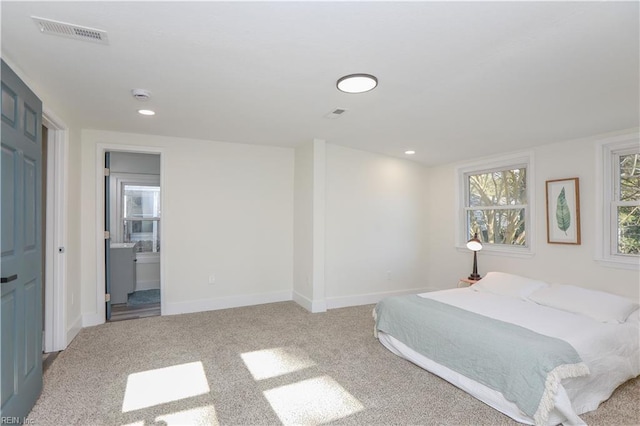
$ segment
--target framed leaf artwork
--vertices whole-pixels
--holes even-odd
[[[579,184],[579,178],[569,178],[565,179],[550,180],[546,181],[547,234],[547,242],[551,244],[572,244],[577,245],[581,244],[580,229]]]

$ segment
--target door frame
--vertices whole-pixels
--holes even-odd
[[[66,328],[65,320],[66,306],[67,258],[65,254],[66,241],[67,237],[65,224],[67,223],[67,198],[66,189],[68,185],[68,146],[69,142],[68,127],[49,109],[43,105],[42,123],[48,130],[47,142],[48,146],[47,159],[47,176],[46,199],[46,237],[44,274],[45,282],[45,324],[43,348],[44,353],[64,350],[69,343]]]
[[[105,226],[104,219],[105,202],[104,173],[104,155],[107,151],[112,152],[119,152],[153,154],[160,155],[160,169],[161,209],[163,223],[166,223],[165,207],[166,199],[164,176],[164,149],[159,147],[98,143],[96,147],[96,158],[95,162],[96,170],[96,216],[95,221],[96,229],[96,307],[99,320],[96,324],[102,324],[106,322],[105,281],[105,258],[104,235]],[[165,281],[165,251],[163,247],[160,251],[160,300],[161,316],[166,312]],[[164,228],[162,235],[166,235]]]

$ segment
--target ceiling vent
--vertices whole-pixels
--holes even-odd
[[[148,91],[144,89],[133,89],[131,92],[133,97],[138,100],[141,101],[146,101],[150,99],[151,93]]]
[[[108,39],[106,31],[66,23],[38,17],[32,16],[32,18],[42,33],[60,36],[68,38],[102,44],[108,44]]]
[[[325,118],[330,119],[336,119],[340,117],[345,113],[348,111],[346,109],[338,108],[337,108],[332,111],[324,116]]]

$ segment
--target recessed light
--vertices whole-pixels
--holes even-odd
[[[151,110],[143,109],[138,110],[138,113],[147,116],[151,116],[155,115],[155,112]]]
[[[369,91],[373,89],[377,86],[378,82],[377,78],[375,76],[368,74],[352,74],[340,78],[337,82],[337,88],[341,91],[348,93],[361,93]]]
[[[414,155],[416,152],[413,150],[408,150],[404,152],[406,155]]]

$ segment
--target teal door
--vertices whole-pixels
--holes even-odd
[[[0,233],[1,247],[0,270],[1,301],[0,306],[1,400],[0,415],[2,419],[21,419],[29,413],[42,390],[42,315],[41,200],[41,125],[42,103],[2,60],[1,67],[1,209],[1,224]]]

